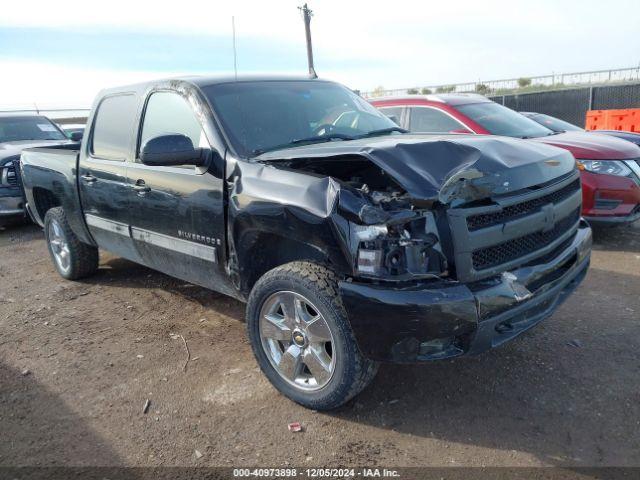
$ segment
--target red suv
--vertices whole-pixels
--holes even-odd
[[[370,102],[403,127],[418,133],[466,133],[496,135],[523,138],[556,146],[570,151],[577,160],[582,171],[583,199],[583,216],[597,225],[628,224],[640,218],[640,147],[628,141],[599,134],[582,132],[554,132],[519,113],[476,94],[442,94],[438,95],[415,95],[400,97],[374,99]]]

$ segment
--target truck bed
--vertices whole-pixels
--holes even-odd
[[[80,149],[80,144],[63,144],[61,145],[55,145],[47,147],[42,147],[28,148],[22,151],[21,158],[21,162],[23,166],[38,167],[44,167],[47,165],[55,169],[59,166],[65,168],[72,165],[75,168]]]
[[[34,205],[63,206],[70,224],[82,241],[92,244],[93,240],[86,228],[83,218],[79,195],[77,173],[80,144],[65,144],[48,147],[27,148],[22,152],[20,162],[23,185],[27,202],[27,210],[34,221],[44,227],[44,212],[32,207]],[[38,198],[38,203],[34,200]]]

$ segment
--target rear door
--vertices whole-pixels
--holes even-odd
[[[420,133],[471,133],[471,130],[452,116],[442,110],[428,106],[411,106],[409,109],[409,121],[408,128],[411,132]]]
[[[378,108],[382,113],[391,119],[399,126],[406,129],[406,121],[404,117],[405,115],[405,107],[399,106],[383,106]]]
[[[131,233],[136,249],[146,265],[173,276],[226,293],[232,293],[225,288],[228,278],[222,265],[222,253],[225,249],[223,183],[220,173],[216,175],[212,171],[223,171],[219,164],[217,169],[189,166],[148,166],[141,163],[138,154],[149,139],[168,133],[187,135],[196,147],[212,149],[203,127],[193,109],[193,95],[190,102],[183,94],[170,90],[159,90],[149,95],[143,112],[135,161],[129,164],[127,172],[129,191]]]
[[[129,259],[138,260],[128,228],[129,206],[129,189],[126,180],[126,162],[132,155],[138,96],[133,93],[119,93],[106,96],[97,105],[91,128],[90,135],[80,160],[78,176],[81,202],[87,225],[92,235],[100,247]]]

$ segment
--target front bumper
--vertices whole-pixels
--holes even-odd
[[[15,195],[0,196],[0,220],[10,219],[24,217],[25,215],[24,200],[19,191]]]
[[[505,343],[551,315],[555,310],[578,286],[586,274],[590,259],[591,245],[591,231],[583,220],[573,240],[552,258],[546,258],[535,264],[521,267],[494,278],[467,284],[443,280],[400,287],[342,281],[339,286],[345,308],[361,352],[372,360],[400,363],[409,363],[448,358],[466,354],[476,354]]]
[[[640,220],[640,205],[638,205],[635,210],[631,214],[624,216],[585,216],[584,218],[591,224],[597,227],[602,226],[621,226],[628,225]]]
[[[594,226],[623,225],[632,223],[640,219],[640,177],[636,180],[632,178],[582,171],[581,176],[583,195],[583,205],[582,216]],[[628,162],[629,167],[632,164]]]

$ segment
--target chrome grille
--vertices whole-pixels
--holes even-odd
[[[16,166],[19,157],[17,157],[8,162],[5,160],[4,164],[0,166],[0,184],[7,186],[11,186],[15,187],[18,186],[18,180],[16,170]]]
[[[534,199],[508,206],[498,212],[492,213],[474,215],[467,218],[467,224],[470,231],[476,230],[500,223],[536,212],[544,205],[550,203],[558,203],[572,194],[580,188],[580,179],[576,180],[558,190]]]
[[[7,169],[7,181],[8,185],[13,186],[17,186],[17,178],[15,166],[12,163]]]
[[[458,279],[467,282],[489,277],[524,265],[535,261],[542,262],[570,238],[577,230],[580,217],[582,196],[579,172],[575,170],[552,185],[541,185],[524,192],[505,197],[496,197],[490,206],[452,208],[447,211],[453,242],[453,258]]]
[[[536,232],[486,248],[476,250],[472,253],[473,267],[477,270],[485,269],[508,262],[540,249],[548,245],[555,239],[567,231],[577,223],[580,217],[580,209],[576,209],[573,213],[561,220],[550,230]]]

